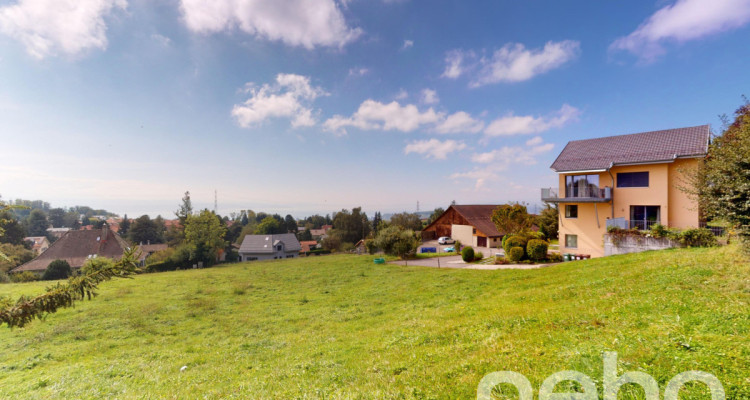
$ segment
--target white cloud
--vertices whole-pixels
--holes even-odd
[[[540,137],[527,141],[527,147],[517,146],[506,146],[484,153],[479,153],[472,155],[471,161],[477,165],[471,171],[455,173],[450,176],[453,180],[466,179],[470,179],[475,181],[475,190],[483,190],[488,182],[500,181],[503,172],[516,165],[533,165],[537,163],[536,156],[551,151],[555,145],[550,143],[544,144]]]
[[[484,122],[473,118],[467,112],[460,111],[450,115],[436,126],[436,132],[445,134],[454,133],[478,133],[484,128]]]
[[[355,113],[350,117],[335,115],[324,122],[324,129],[340,134],[346,134],[346,127],[355,127],[362,130],[397,130],[405,132],[411,132],[423,125],[436,123],[443,118],[443,114],[436,112],[431,108],[421,113],[415,105],[409,104],[402,106],[396,101],[386,104],[370,99],[363,102]]]
[[[171,39],[168,37],[158,34],[152,34],[150,38],[159,44],[164,47],[168,47],[171,43]]]
[[[350,68],[349,71],[348,75],[351,76],[363,76],[369,73],[369,69],[364,67],[358,67],[356,68]]]
[[[312,116],[313,112],[311,108],[305,104],[310,103],[318,97],[328,95],[320,88],[311,86],[309,77],[292,74],[278,74],[274,85],[265,84],[258,89],[250,85],[248,90],[251,94],[250,98],[243,103],[234,106],[231,113],[241,127],[251,127],[259,124],[270,118],[290,118],[293,128],[315,125],[315,120]]]
[[[0,7],[0,32],[21,42],[31,56],[39,59],[60,54],[75,55],[90,49],[106,49],[107,43],[105,19],[117,9],[124,10],[127,6],[127,0],[21,0],[16,4]]]
[[[580,43],[570,40],[558,42],[547,42],[543,49],[526,49],[524,45],[519,43],[507,44],[500,49],[495,51],[491,59],[482,59],[481,68],[476,78],[471,82],[470,86],[474,87],[501,82],[516,82],[528,80],[538,75],[559,67],[576,57],[580,51]]]
[[[467,71],[466,67],[464,66],[464,62],[466,58],[474,58],[474,52],[465,52],[461,50],[453,50],[446,53],[445,61],[446,65],[445,69],[442,75],[444,77],[452,79],[456,79]]]
[[[361,29],[348,27],[344,17],[335,0],[288,0],[284,1],[242,0],[181,0],[181,7],[185,23],[190,30],[201,33],[212,33],[238,28],[244,32],[273,41],[280,41],[291,46],[302,46],[309,49],[319,46],[341,47],[358,38],[362,33]]]
[[[462,142],[458,142],[454,140],[448,140],[442,141],[435,139],[425,140],[413,141],[407,145],[404,149],[405,154],[415,153],[424,155],[426,158],[430,158],[442,160],[446,159],[448,154],[453,152],[460,151],[466,148],[466,144]]]
[[[626,50],[640,57],[642,61],[652,61],[664,52],[662,45],[665,41],[685,42],[740,27],[750,22],[750,1],[746,0],[677,0],[675,3],[662,8],[652,15],[633,32],[627,36],[619,38],[610,46],[610,50]]]
[[[405,40],[402,46],[402,50],[404,50],[413,47],[414,43],[412,40]]]
[[[439,98],[436,91],[431,89],[425,89],[420,93],[422,94],[421,98],[421,102],[424,104],[434,104],[439,103]]]
[[[569,122],[577,120],[580,114],[580,110],[565,103],[555,115],[546,117],[522,116],[516,116],[511,114],[497,119],[491,122],[486,128],[484,133],[489,136],[504,136],[511,135],[540,133],[553,128],[558,128],[563,126]]]
[[[533,138],[526,141],[526,145],[528,146],[532,146],[541,144],[543,141],[543,139],[539,136],[537,136]]]
[[[402,89],[399,90],[399,91],[394,97],[395,100],[402,100],[408,98],[408,93],[406,90]]]

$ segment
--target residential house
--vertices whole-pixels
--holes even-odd
[[[311,229],[310,231],[312,236],[314,237],[318,237],[318,238],[326,236],[328,233],[333,227],[332,225],[324,225],[319,229]]]
[[[500,247],[504,233],[498,231],[491,219],[492,213],[499,205],[451,205],[442,215],[422,230],[422,236],[424,240],[434,240],[444,236],[448,236],[461,242],[463,246],[482,247]]]
[[[36,252],[37,256],[49,248],[50,244],[49,240],[44,236],[35,236],[33,237],[24,237],[24,241],[30,242],[32,246],[32,250]]]
[[[163,243],[155,244],[151,244],[150,241],[145,244],[141,242],[138,246],[140,251],[140,255],[139,259],[140,265],[145,265],[145,260],[150,256],[156,252],[166,250],[168,247],[168,245]]]
[[[51,262],[58,259],[66,260],[73,269],[79,269],[89,258],[104,257],[118,259],[122,256],[128,245],[124,240],[105,225],[103,228],[95,230],[87,230],[69,231],[56,241],[50,245],[48,249],[32,260],[15,268],[11,272],[31,271],[39,274],[43,273]]]
[[[699,228],[700,216],[697,204],[680,189],[685,171],[696,167],[706,155],[710,138],[709,125],[698,126],[574,141],[570,141],[550,167],[559,174],[559,187],[542,189],[542,201],[559,204],[560,214],[559,232],[561,253],[587,254],[595,257],[604,256],[603,237],[609,225],[626,228],[649,229],[656,223],[677,228]]]
[[[302,241],[300,242],[301,250],[299,250],[303,253],[306,253],[311,251],[315,249],[318,244],[317,241],[312,240],[314,241]]]
[[[71,231],[71,228],[48,228],[47,231],[48,234],[58,239],[60,238],[70,231]]]
[[[245,261],[266,260],[275,259],[294,258],[299,256],[301,246],[295,235],[290,232],[285,234],[251,235],[245,236],[239,250],[240,260]]]

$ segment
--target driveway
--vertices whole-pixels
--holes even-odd
[[[417,252],[420,253],[422,247],[433,247],[437,248],[439,252],[443,253],[445,248],[450,247],[455,247],[455,244],[439,245],[437,240],[431,240],[429,241],[424,241],[420,247],[418,248]],[[498,254],[504,255],[504,250],[496,248],[478,247],[474,247],[475,252],[480,251],[486,257],[494,256]]]
[[[397,265],[420,266],[438,268],[466,269],[483,270],[518,269],[537,269],[557,264],[512,264],[501,265],[489,264],[468,264],[463,261],[460,256],[445,256],[443,257],[437,257],[404,261],[393,261],[388,263],[391,264]]]

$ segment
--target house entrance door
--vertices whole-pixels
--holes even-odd
[[[477,239],[477,246],[480,247],[487,247],[487,238],[485,237],[478,236]]]

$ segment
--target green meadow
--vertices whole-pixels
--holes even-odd
[[[149,274],[102,283],[99,296],[20,328],[0,328],[0,398],[65,399],[111,398],[136,399],[250,398],[255,399],[472,399],[482,377],[493,371],[516,371],[528,377],[536,393],[544,378],[560,370],[577,370],[591,377],[602,392],[602,351],[618,352],[618,373],[641,370],[656,378],[662,392],[671,378],[682,371],[699,370],[711,373],[721,381],[729,399],[750,399],[750,263],[743,261],[736,246],[706,249],[678,249],[573,262],[536,270],[460,270],[373,264],[373,256],[324,256],[269,262],[241,263],[205,269]],[[0,284],[0,295],[37,294],[48,283]],[[681,393],[682,399],[709,399],[707,388],[689,383]],[[638,399],[644,396],[635,385],[625,385],[620,399]],[[509,393],[504,385],[498,393]]]

